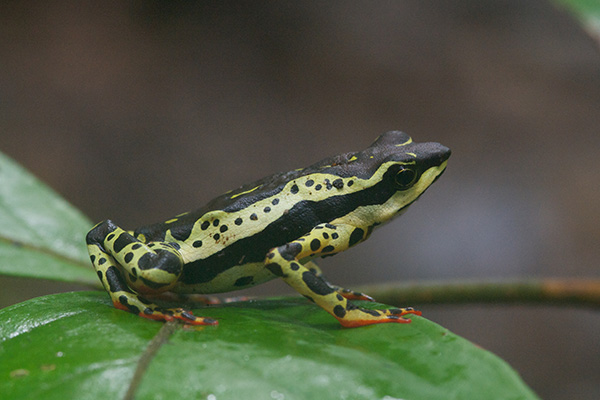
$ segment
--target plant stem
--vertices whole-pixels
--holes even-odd
[[[391,283],[361,287],[358,289],[372,296],[379,302],[399,306],[409,304],[443,304],[504,303],[539,304],[548,305],[600,307],[600,279],[553,279],[546,279],[519,281],[483,281],[427,282]]]

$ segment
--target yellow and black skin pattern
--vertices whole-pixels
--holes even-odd
[[[392,130],[381,135],[365,150],[331,157],[305,168],[270,176],[221,195],[196,211],[181,214],[164,222],[127,231],[107,220],[96,225],[87,235],[87,244],[93,267],[116,307],[150,319],[168,321],[176,318],[192,325],[216,325],[216,320],[197,316],[182,308],[167,308],[155,304],[156,300],[168,298],[195,298],[202,294],[220,293],[250,287],[279,277],[302,295],[314,302],[334,317],[346,328],[389,322],[403,323],[410,322],[404,315],[421,313],[411,308],[372,310],[359,307],[347,300],[372,300],[369,296],[332,285],[323,278],[322,272],[311,259],[337,254],[367,239],[374,228],[403,213],[445,170],[451,150],[437,143],[415,143],[406,133]]]

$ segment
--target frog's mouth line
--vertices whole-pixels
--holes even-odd
[[[430,185],[430,186],[438,180],[446,170],[447,163],[447,161],[443,167],[442,171],[436,176]]]

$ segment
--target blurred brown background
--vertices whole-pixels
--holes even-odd
[[[274,172],[302,167],[333,154],[365,148],[380,133],[393,129],[407,130],[417,141],[439,141],[454,150],[447,172],[433,188],[399,220],[376,231],[371,239],[357,248],[319,263],[333,282],[348,286],[392,280],[556,277],[599,277],[600,177],[598,158],[600,147],[600,50],[567,14],[545,1],[416,1],[236,2],[105,1],[91,5],[84,2],[2,2],[0,6],[0,150],[17,160],[96,221],[111,218],[127,229],[164,219],[199,206],[220,193]],[[543,307],[464,306],[458,307],[423,306],[424,315],[501,356],[516,368],[537,393],[547,399],[600,399],[600,316],[591,310]],[[54,283],[3,278],[0,300],[3,306],[41,294],[72,288]],[[289,289],[280,281],[258,288],[267,293],[289,293]]]

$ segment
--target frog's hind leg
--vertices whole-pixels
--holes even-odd
[[[127,232],[107,220],[95,226],[88,234],[86,238],[90,258],[98,276],[116,308],[128,311],[149,319],[169,321],[175,319],[181,320],[188,324],[203,325],[213,325],[218,322],[209,318],[196,317],[190,312],[180,308],[163,308],[146,299],[137,293],[160,293],[166,291],[175,284],[182,268],[182,261],[176,249],[162,243],[145,244]]]
[[[381,310],[374,310],[362,308],[351,303],[340,293],[336,287],[326,282],[320,275],[318,267],[313,273],[309,268],[315,264],[307,263],[308,267],[301,264],[300,260],[317,256],[330,255],[342,251],[366,238],[367,229],[346,225],[321,224],[317,226],[308,234],[289,243],[273,249],[267,254],[265,262],[266,268],[274,274],[280,277],[289,285],[301,294],[313,301],[333,316],[345,327],[354,327],[382,323],[407,323],[411,320],[402,317],[408,314],[421,314],[411,308],[396,308]]]
[[[322,279],[325,283],[336,291],[345,298],[349,300],[354,300],[375,301],[372,297],[364,293],[355,291],[336,285],[332,284],[326,280],[320,268],[313,262],[309,261],[303,265],[312,272],[318,277]]]

